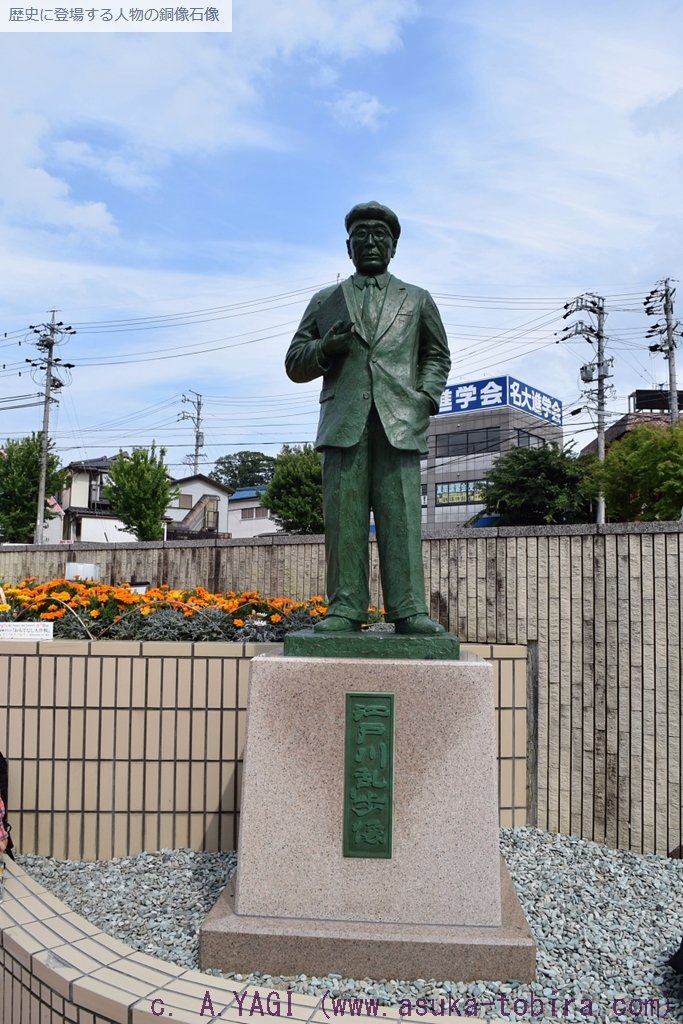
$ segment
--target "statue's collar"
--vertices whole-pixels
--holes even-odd
[[[386,288],[392,276],[388,271],[377,275],[364,275],[357,272],[352,275],[353,284],[359,289],[364,289],[365,283],[367,277],[375,277],[379,288],[382,289]]]

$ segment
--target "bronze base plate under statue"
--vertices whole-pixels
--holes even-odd
[[[353,633],[318,634],[312,628],[286,634],[284,642],[284,655],[295,657],[356,658],[428,660],[458,660],[460,656],[460,641],[455,635],[448,633],[437,634],[433,636],[403,635],[392,632],[365,630]]]
[[[200,933],[201,968],[286,975],[422,978],[449,980],[535,980],[535,945],[499,851],[495,710],[491,665],[470,656],[457,661],[262,655],[252,660],[237,876],[205,920]],[[370,836],[371,807],[379,804],[392,781],[389,856],[344,855],[344,823],[351,803],[357,829]],[[352,704],[351,727],[375,746],[348,747],[348,695],[362,700]],[[388,694],[393,711],[391,737],[380,729]],[[349,790],[349,776],[358,788]]]

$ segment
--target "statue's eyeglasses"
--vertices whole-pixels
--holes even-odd
[[[350,237],[365,240],[371,236],[377,241],[392,241],[393,237],[390,231],[384,225],[363,225],[361,224],[351,230]]]

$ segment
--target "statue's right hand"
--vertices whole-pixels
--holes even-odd
[[[330,357],[347,354],[352,346],[353,340],[353,325],[349,322],[338,321],[327,331],[321,341],[321,348],[324,355]]]

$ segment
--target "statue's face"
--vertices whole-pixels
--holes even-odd
[[[385,272],[391,259],[395,253],[397,244],[393,237],[389,228],[383,221],[375,220],[357,221],[352,228],[347,243],[347,251],[356,268],[359,272],[368,276],[374,276]]]

